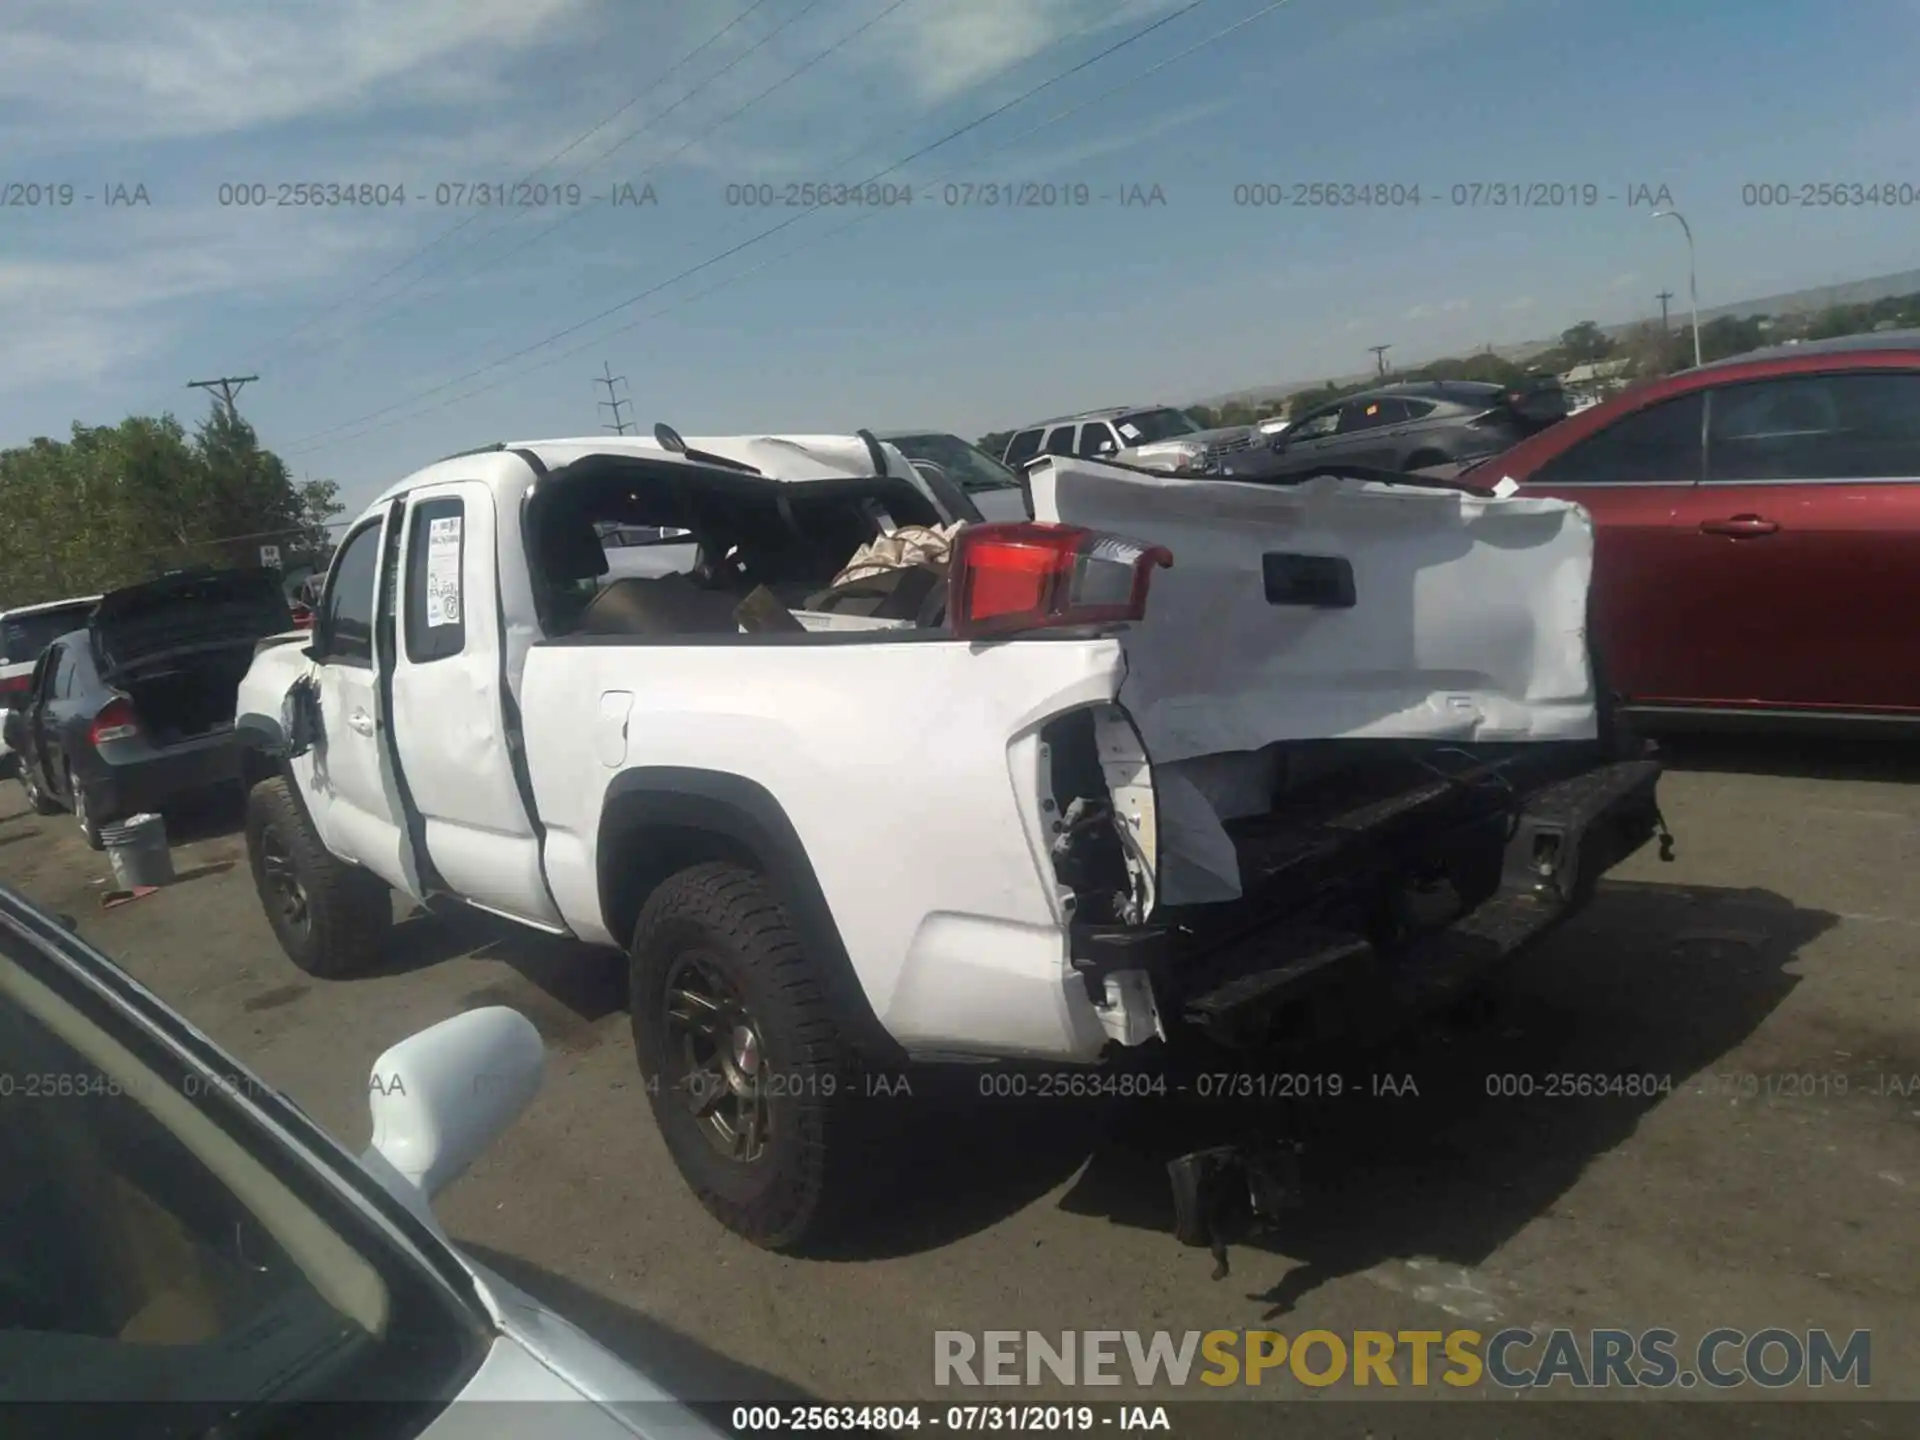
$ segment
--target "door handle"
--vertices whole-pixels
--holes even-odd
[[[1725,518],[1703,521],[1698,528],[1704,533],[1725,536],[1732,538],[1759,537],[1776,533],[1780,528],[1778,523],[1760,516],[1751,514],[1743,514]]]
[[[376,723],[373,717],[367,712],[363,710],[356,710],[349,715],[348,722],[349,728],[361,735],[372,735],[376,727]]]

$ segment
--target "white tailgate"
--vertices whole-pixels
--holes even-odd
[[[1299,739],[1400,737],[1489,741],[1593,738],[1597,730],[1585,633],[1593,534],[1585,511],[1573,503],[1543,498],[1498,498],[1329,477],[1294,486],[1165,477],[1059,456],[1031,473],[1035,515],[1165,545],[1175,562],[1154,574],[1145,620],[1123,637],[1129,672],[1120,693],[1156,761],[1167,762]],[[1352,564],[1353,608],[1306,608],[1268,603],[1262,557],[1270,553],[1344,557]]]

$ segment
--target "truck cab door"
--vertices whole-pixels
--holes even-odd
[[[543,929],[564,933],[566,927],[547,887],[543,864],[543,836],[520,741],[519,718],[507,686],[496,571],[497,520],[491,490],[480,482],[450,482],[421,488],[407,496],[399,563],[400,595],[392,689],[395,749],[431,867],[447,890],[476,906]]]
[[[296,761],[295,773],[317,829],[331,853],[366,868],[417,901],[424,892],[405,825],[400,790],[387,749],[386,721],[380,681],[379,610],[387,525],[383,515],[362,522],[345,536],[332,564],[314,621],[313,678],[320,714],[319,737],[311,750]]]

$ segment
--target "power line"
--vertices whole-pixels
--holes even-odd
[[[614,423],[603,427],[623,436],[628,433],[628,422],[621,417],[621,406],[631,403],[615,398],[615,383],[626,384],[626,377],[612,377],[610,371],[610,365],[603,362],[604,377],[593,382],[598,385],[605,385],[610,398],[606,401],[599,402],[599,408],[613,410]]]
[[[576,333],[722,261],[825,208],[823,200],[701,262],[590,317],[479,368],[362,417],[335,425],[298,441],[292,453],[302,453],[316,441],[409,406],[497,368]],[[1210,0],[1188,0],[1181,7],[1064,70],[1057,73],[852,186],[849,190],[869,186],[998,117],[1017,105],[1201,7]],[[1274,0],[1264,9],[1222,32],[1222,36],[1284,5],[1289,0]]]
[[[658,171],[701,140],[705,139],[769,96],[825,60],[912,0],[893,0],[885,8],[844,37],[682,144],[672,152],[649,166],[633,179],[639,180]],[[524,239],[520,244],[501,252],[465,273],[464,278],[469,280],[520,254],[554,232],[596,211],[585,206],[565,211],[556,221]],[[733,62],[743,60],[817,6],[822,0],[813,1]],[[595,164],[626,144],[647,127],[642,126],[588,163]],[[380,325],[434,297],[429,295],[411,305],[387,312]],[[324,344],[337,344],[347,337],[343,334]],[[674,106],[654,119],[663,118]],[[488,234],[501,233],[503,226]],[[724,69],[708,80],[717,79]],[[403,293],[408,286],[395,294]]]
[[[824,5],[824,0],[810,0],[778,25],[740,52],[706,79],[689,90],[675,102],[641,125],[621,136],[596,156],[589,160],[585,169],[589,169],[634,141],[660,121],[673,113],[687,102],[743,61],[748,60],[771,42],[790,29],[810,13]],[[840,42],[819,56],[816,56],[784,79],[762,91],[746,104],[697,134],[665,159],[673,159],[692,146],[733,119],[735,119],[789,81],[826,58],[836,50],[870,27],[876,21],[898,10],[902,4],[908,4],[909,0],[896,0],[885,11]],[[516,255],[565,225],[570,225],[585,215],[593,215],[600,212],[591,205],[579,205],[565,210],[560,219],[548,227],[542,228],[509,250],[504,250],[476,267],[467,271],[463,277],[469,280],[477,275],[482,275],[503,261],[511,260]],[[457,265],[460,256],[476,252],[497,234],[501,234],[513,226],[513,219],[509,219],[480,236],[458,253],[444,262],[448,265]],[[405,305],[400,305],[395,309],[384,309],[384,313],[372,324],[372,328],[381,328],[401,315],[406,315],[425,301],[432,300],[436,294],[445,294],[437,290]],[[427,276],[444,269],[444,265],[431,265],[382,299],[382,305],[388,305],[407,292]],[[332,348],[348,339],[348,329],[318,343],[321,349]],[[660,161],[641,172],[641,178],[654,173],[667,161]]]
[[[770,1],[754,0],[712,35],[667,68],[618,107],[522,177],[515,185],[529,183],[657,90],[669,79]],[[349,295],[313,316],[281,337],[282,349],[271,351],[270,355],[282,354],[286,343],[321,319],[338,315],[342,310],[476,222],[484,212],[478,209]],[[479,244],[503,227],[496,227],[472,243]]]
[[[726,277],[712,285],[679,298],[644,314],[637,319],[571,349],[550,357],[513,375],[509,375],[428,406],[416,412],[354,430],[345,440],[353,440],[492,391],[526,374],[558,364],[604,342],[696,300],[703,298],[813,246],[834,238],[858,225],[878,217],[883,211],[870,209],[858,214],[846,224],[824,232]],[[1057,113],[985,151],[978,159],[985,159],[1027,139],[1042,130],[1071,117],[1159,72],[1284,7],[1291,0],[1271,0],[1262,8],[1143,70],[1090,97]],[[714,262],[709,260],[652,289],[656,292]],[[301,442],[301,448],[289,450],[289,454],[309,453],[325,446]],[[771,232],[771,230],[733,247],[726,255],[738,252]],[[501,361],[460,378],[472,378],[507,362]],[[362,422],[350,422],[334,429],[353,428]],[[330,430],[308,439],[315,440],[334,432]],[[774,230],[786,228],[783,223]],[[1187,9],[1198,8],[1190,4]],[[546,343],[552,343],[553,336]]]

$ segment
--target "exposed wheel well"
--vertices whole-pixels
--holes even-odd
[[[250,792],[255,785],[280,773],[280,767],[277,761],[257,746],[247,746],[242,749],[241,760],[241,775],[245,788]]]
[[[614,878],[608,888],[604,920],[610,932],[623,946],[630,940],[642,909],[654,891],[671,876],[695,865],[713,861],[728,861],[764,875],[768,865],[747,844],[727,834],[687,825],[651,824],[631,828],[617,836],[611,853],[599,857],[605,873]]]

